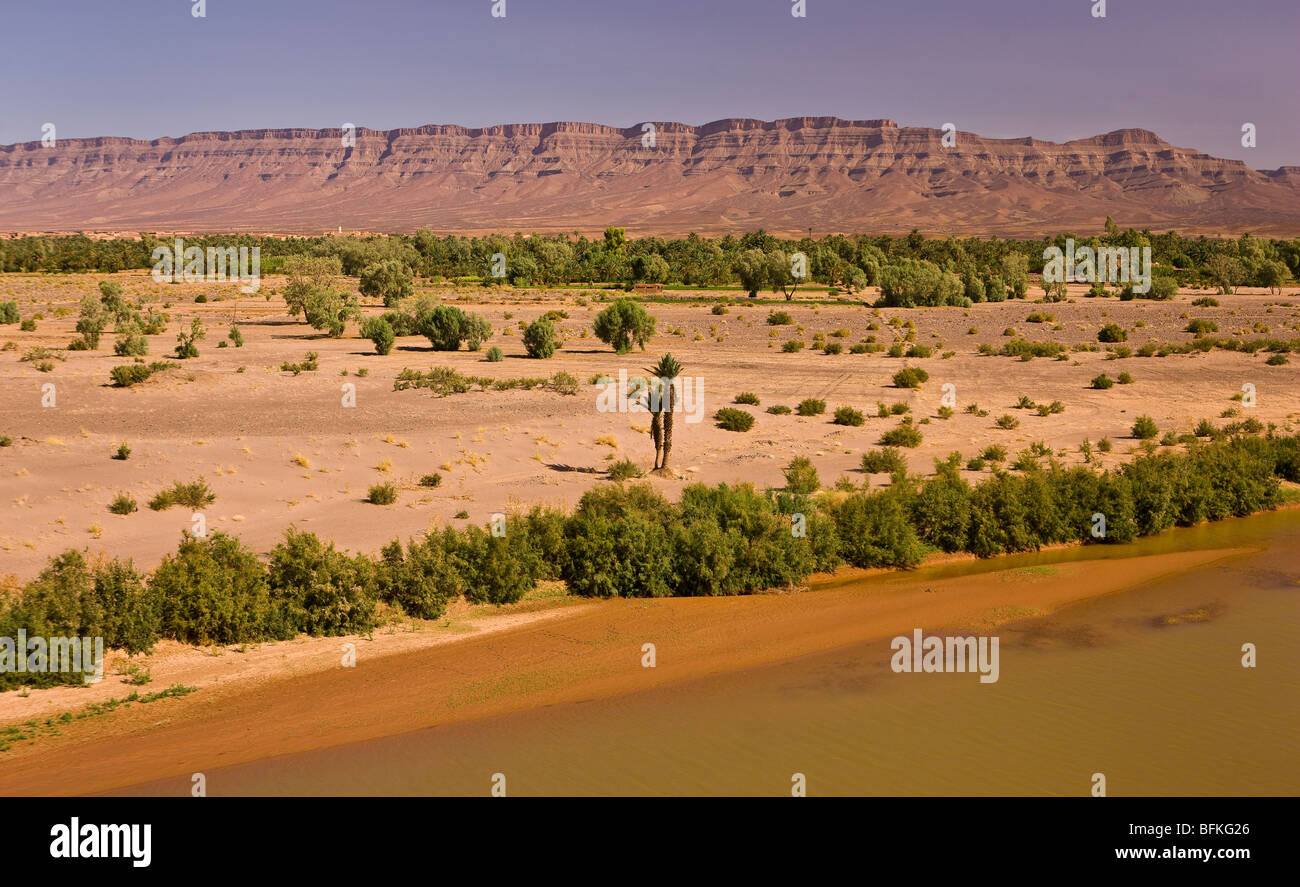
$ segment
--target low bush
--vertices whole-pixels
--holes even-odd
[[[754,416],[746,411],[730,407],[724,407],[715,413],[714,418],[719,427],[729,431],[738,432],[748,432],[754,425]]]

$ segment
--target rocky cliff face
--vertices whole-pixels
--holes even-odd
[[[344,131],[288,129],[199,133],[149,142],[112,137],[0,146],[0,231],[159,230],[312,233],[335,230],[402,231],[428,226],[440,232],[597,231],[608,225],[623,225],[633,234],[723,233],[758,228],[784,234],[867,231],[1022,235],[1098,229],[1108,213],[1124,226],[1215,232],[1300,233],[1300,167],[1258,172],[1243,164],[1172,146],[1147,130],[1129,129],[1060,144],[1030,139],[990,139],[959,131],[955,147],[945,147],[941,130],[899,127],[891,120],[791,119],[772,121],[727,118],[697,128],[677,123],[655,123],[652,145],[641,125],[622,129],[587,123],[512,124],[481,129],[434,125],[383,132],[357,128],[353,145],[344,145]]]

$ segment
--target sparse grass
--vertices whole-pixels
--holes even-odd
[[[192,508],[200,508],[213,503],[216,497],[214,492],[208,487],[204,478],[200,478],[189,483],[176,482],[169,488],[159,491],[149,502],[150,510],[161,511],[176,505]]]

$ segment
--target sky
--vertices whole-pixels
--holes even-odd
[[[1105,18],[1094,17],[1095,0],[802,0],[806,16],[794,17],[795,0],[504,0],[505,18],[492,17],[498,0],[202,0],[204,17],[194,17],[197,0],[7,0],[0,21],[0,144],[40,140],[44,123],[54,123],[58,139],[112,135],[149,139],[198,131],[355,125],[379,130],[443,122],[475,127],[504,123],[576,120],[626,127],[649,120],[698,124],[728,117],[836,116],[851,119],[891,118],[904,126],[955,127],[982,135],[1064,141],[1128,127],[1148,128],[1173,144],[1243,161],[1258,170],[1300,164],[1300,0],[1105,0]],[[1254,123],[1257,147],[1243,147],[1242,126]]]

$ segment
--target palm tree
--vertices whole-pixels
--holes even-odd
[[[647,373],[651,376],[653,389],[658,392],[658,408],[655,412],[655,420],[662,418],[661,431],[655,428],[655,422],[652,421],[651,437],[657,437],[661,432],[662,440],[656,439],[656,471],[667,473],[672,443],[674,382],[681,374],[684,367],[670,354],[665,354],[654,367],[648,369]],[[662,459],[659,458],[660,444],[662,444]],[[650,401],[653,409],[655,398]]]
[[[654,377],[651,371],[647,370],[651,377],[643,380],[639,377],[633,380],[632,390],[628,393],[629,399],[651,412],[652,418],[649,433],[655,448],[654,469],[659,467],[662,444],[662,419],[658,411],[654,410],[654,404],[658,403],[661,386],[658,379]]]

